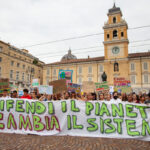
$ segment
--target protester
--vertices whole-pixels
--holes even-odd
[[[14,90],[12,94],[12,98],[19,98],[18,94],[16,90]]]
[[[1,98],[11,98],[8,93],[8,91],[9,90],[5,89],[3,90],[3,94]]]
[[[137,96],[134,92],[132,97],[133,99],[133,103],[139,103],[139,99],[138,94]]]
[[[87,101],[93,100],[93,98],[92,93],[88,93],[87,96]]]
[[[23,90],[24,94],[21,98],[24,99],[32,99],[30,95],[27,93],[29,92],[28,89],[25,89]]]
[[[128,102],[132,103],[133,101],[132,94],[129,94],[127,97]]]
[[[110,101],[111,99],[111,94],[107,94],[107,99],[105,100]]]
[[[145,98],[143,94],[140,98],[140,102],[141,104],[145,104]]]
[[[146,94],[145,103],[146,104],[150,104],[150,92],[147,96]]]
[[[104,99],[104,94],[102,93],[100,93],[99,98],[99,100],[103,101]]]
[[[118,92],[113,92],[113,98],[111,99],[112,103],[113,101],[115,102],[119,101],[117,102],[121,102],[121,99],[118,98]]]
[[[97,100],[97,96],[96,93],[91,93],[92,95],[92,100]]]
[[[37,92],[32,92],[31,95],[31,97],[33,100],[37,100]]]
[[[29,94],[28,88],[23,90],[24,93],[22,97],[20,98],[25,99],[30,99],[42,101],[48,101],[65,100],[69,100],[73,99],[85,101],[93,101],[97,100],[104,101],[119,102],[126,101],[124,102],[135,103],[146,104],[150,104],[150,93],[148,94],[140,92],[138,96],[136,93],[131,93],[127,95],[126,93],[119,93],[115,91],[112,95],[109,93],[97,92],[98,93],[91,92],[87,93],[79,92],[71,92],[63,91],[65,92],[49,95],[45,93],[46,94],[40,94],[38,91],[38,89],[35,90]],[[8,92],[9,91],[5,89],[3,93],[2,98],[14,98],[19,98],[18,94],[16,90],[14,90],[11,96],[11,97],[9,96]],[[31,93],[31,97],[30,95]]]

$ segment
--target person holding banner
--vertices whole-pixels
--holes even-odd
[[[12,98],[19,98],[18,94],[16,90],[14,90],[12,94]]]
[[[135,92],[132,97],[133,99],[133,103],[139,103],[139,98],[137,94],[136,96]]]
[[[103,101],[104,99],[104,93],[100,93],[99,98],[99,100]]]
[[[21,98],[24,99],[32,99],[30,95],[27,93],[29,92],[28,89],[25,89],[23,90],[24,94]]]
[[[11,98],[8,93],[8,91],[9,90],[5,89],[3,91],[3,96],[0,98]]]
[[[31,97],[33,100],[37,100],[38,99],[37,96],[37,91],[36,93],[35,91],[31,93]]]
[[[113,98],[110,100],[113,102],[121,102],[121,99],[118,98],[118,92],[114,92],[113,94]]]

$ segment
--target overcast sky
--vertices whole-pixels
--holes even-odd
[[[0,40],[7,42],[19,48],[24,48],[28,49],[30,53],[39,58],[46,63],[49,63],[59,61],[63,55],[67,53],[69,46],[71,49],[73,54],[74,54],[79,58],[87,58],[88,56],[93,57],[102,56],[104,55],[103,40],[103,34],[80,39],[66,41],[54,43],[38,46],[30,47],[26,47],[26,46],[58,40],[85,35],[97,33],[104,33],[102,28],[107,19],[107,15],[108,9],[112,8],[113,4],[113,0],[0,0]],[[150,25],[150,0],[116,0],[116,5],[121,8],[123,14],[123,18],[127,21],[129,28],[141,26]],[[150,40],[144,42],[132,43],[131,41],[150,39],[150,28],[143,28],[136,30],[129,30],[128,33],[130,43],[129,50],[131,52],[135,52],[146,51],[150,50]],[[97,48],[85,49],[83,48],[94,47],[98,46]]]

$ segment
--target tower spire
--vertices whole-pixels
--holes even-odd
[[[116,8],[116,0],[113,0],[114,2],[113,8]]]

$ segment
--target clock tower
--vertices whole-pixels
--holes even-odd
[[[116,7],[115,2],[113,8],[109,9],[108,14],[108,20],[105,24],[103,28],[104,30],[104,43],[105,55],[105,59],[108,60],[120,58],[127,58],[128,56],[128,45],[129,43],[127,34],[128,26],[128,25],[125,20],[122,19],[122,13],[120,8],[118,7]]]

